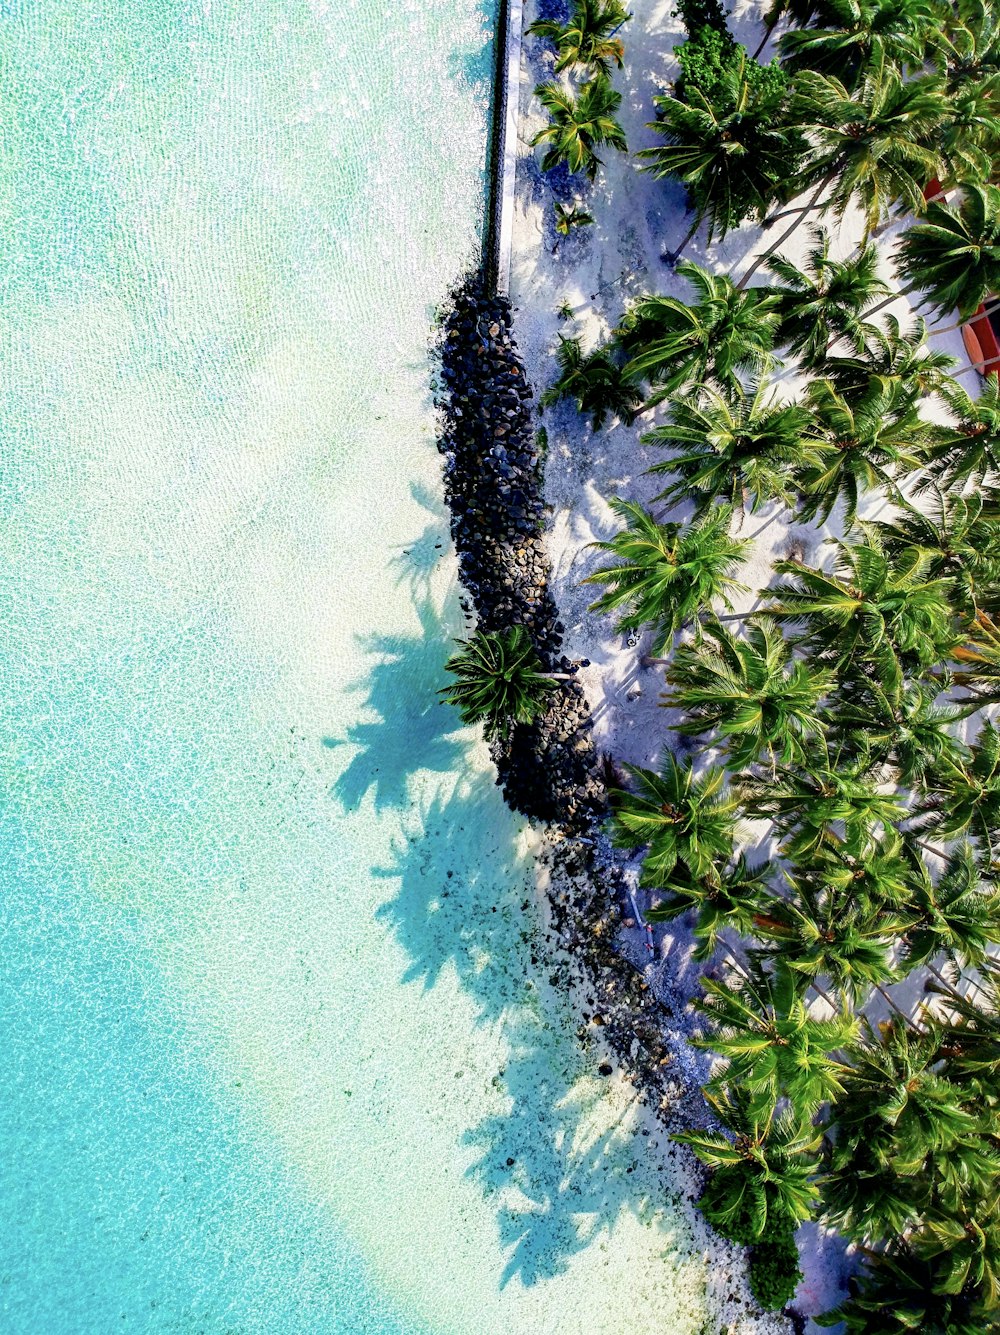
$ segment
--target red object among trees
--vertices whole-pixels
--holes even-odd
[[[1000,310],[986,314],[986,306],[981,304],[969,322],[962,326],[963,341],[972,362],[983,376],[991,374],[1000,374]],[[941,193],[941,183],[935,178],[928,182],[923,191],[924,199],[929,202]],[[996,300],[992,295],[989,300],[991,305]]]

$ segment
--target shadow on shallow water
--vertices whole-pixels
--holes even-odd
[[[450,627],[434,608],[426,576],[410,564],[409,575],[421,635],[374,637],[364,642],[366,652],[380,655],[363,687],[364,703],[379,719],[352,727],[347,740],[360,748],[332,789],[339,803],[351,809],[371,790],[377,808],[397,807],[406,813],[387,865],[374,869],[389,895],[376,914],[404,948],[410,962],[400,982],[429,989],[450,969],[474,1001],[487,1052],[501,1037],[501,1061],[488,1102],[502,1109],[482,1117],[464,1136],[464,1145],[476,1155],[467,1171],[496,1209],[500,1241],[507,1258],[500,1287],[516,1277],[527,1286],[564,1272],[574,1255],[609,1238],[626,1212],[657,1225],[664,1252],[690,1248],[683,1211],[676,1211],[665,1169],[643,1155],[644,1140],[632,1130],[632,1107],[622,1099],[615,1113],[605,1097],[607,1085],[575,1035],[579,1020],[557,988],[560,959],[537,918],[532,858],[520,848],[520,824],[503,806],[490,774],[468,768],[468,739],[454,711],[436,700],[450,646]],[[416,807],[410,795],[409,777],[422,769],[442,776]],[[422,563],[440,539],[427,532],[406,550]],[[441,1072],[440,1078],[460,1082],[467,1072]]]

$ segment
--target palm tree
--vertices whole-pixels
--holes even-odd
[[[559,377],[540,397],[540,406],[544,409],[567,397],[575,400],[579,412],[590,415],[594,431],[600,430],[609,414],[630,425],[641,406],[641,395],[608,350],[600,348],[588,354],[583,353],[580,339],[559,335],[559,346],[555,352],[560,371]]]
[[[803,991],[822,977],[852,1005],[873,988],[896,979],[897,971],[893,961],[895,947],[911,922],[902,910],[878,909],[854,900],[849,894],[817,889],[812,882],[789,877],[794,895],[772,905],[766,918],[757,921],[757,934],[763,943],[757,954],[798,975]]]
[[[990,946],[1000,943],[1000,887],[983,877],[975,850],[969,843],[963,843],[952,852],[935,882],[922,864],[914,905],[921,916],[907,934],[905,958],[908,969],[924,964],[943,953],[957,971],[980,967],[987,958]]]
[[[710,1182],[698,1204],[707,1219],[722,1235],[746,1244],[810,1218],[817,1200],[815,1149],[819,1136],[792,1113],[761,1115],[742,1091],[735,1090],[725,1093],[706,1093],[706,1098],[719,1120],[735,1134],[732,1142],[723,1133],[702,1131],[675,1133],[674,1139],[689,1146],[712,1171]]]
[[[653,656],[662,655],[676,632],[710,607],[716,597],[729,607],[728,592],[744,588],[732,578],[749,541],[730,538],[728,531],[733,512],[727,507],[718,507],[690,524],[659,523],[637,503],[616,499],[611,502],[614,512],[627,526],[610,540],[591,544],[613,555],[615,562],[596,571],[583,581],[611,586],[590,608],[596,611],[630,610],[618,620],[619,630],[638,630],[650,623],[654,627]]]
[[[1000,829],[1000,734],[991,720],[984,719],[976,740],[965,758],[958,761],[946,755],[924,777],[925,798],[921,804],[922,828],[931,830],[939,837],[952,838],[969,832],[979,837],[987,854],[992,857],[994,836]]]
[[[826,8],[822,0],[772,0],[763,16],[765,30],[761,40],[754,54],[754,58],[758,59],[777,26],[784,19],[788,19],[795,26],[804,27],[816,21],[825,22],[831,11]]]
[[[901,689],[887,690],[874,676],[843,683],[835,707],[823,721],[829,727],[829,735],[840,743],[848,754],[866,756],[873,765],[892,765],[900,783],[911,786],[921,780],[927,769],[939,763],[945,755],[959,761],[965,752],[953,732],[956,723],[967,717],[974,706],[939,706],[936,702],[941,690],[941,682],[935,678],[931,683],[907,682]]]
[[[996,1335],[995,1302],[988,1296],[976,1293],[972,1286],[964,1286],[958,1294],[948,1288],[948,1268],[914,1255],[904,1241],[893,1253],[869,1253],[865,1259],[865,1267],[859,1280],[852,1282],[853,1293],[842,1305],[822,1318],[822,1325],[836,1325],[843,1321],[846,1335],[912,1335],[915,1330],[930,1335]]]
[[[895,479],[897,472],[914,470],[922,463],[929,447],[942,438],[942,430],[924,421],[908,393],[894,382],[871,374],[862,390],[844,393],[831,378],[812,381],[807,389],[806,402],[813,415],[812,437],[821,450],[818,462],[807,462],[796,478],[804,498],[799,517],[825,523],[839,500],[844,502],[844,527],[851,528],[855,522],[859,503],[866,492],[886,489],[894,499],[900,495]]]
[[[934,1277],[931,1286],[933,1292],[962,1298],[967,1307],[976,1307],[983,1318],[990,1312],[996,1330],[996,1314],[1000,1307],[1000,1203],[996,1189],[996,1175],[986,1171],[960,1212],[940,1211],[929,1214],[922,1227],[907,1239],[907,1248],[915,1256],[932,1265]]]
[[[907,548],[918,547],[930,556],[927,574],[932,578],[943,578],[950,581],[956,607],[973,618],[979,610],[996,611],[996,592],[1000,579],[1000,519],[981,494],[947,495],[935,486],[921,509],[908,506],[904,517],[891,523],[875,521],[866,526],[876,537],[883,550],[891,557],[899,557]]]
[[[824,1206],[827,1219],[852,1239],[869,1243],[900,1233],[941,1195],[953,1197],[964,1172],[980,1173],[989,1161],[988,1139],[980,1114],[969,1107],[969,1094],[935,1070],[942,1038],[935,1024],[918,1034],[897,1019],[881,1025],[878,1040],[870,1031],[868,1041],[853,1050],[850,1071],[843,1076],[845,1090],[832,1111],[838,1131],[830,1150],[828,1172],[824,1178]]]
[[[707,960],[716,952],[720,931],[731,930],[742,936],[752,935],[759,918],[767,916],[769,904],[774,897],[768,888],[771,869],[769,865],[752,866],[741,853],[732,864],[716,864],[708,875],[700,878],[692,877],[686,868],[676,867],[671,876],[668,896],[645,911],[648,922],[672,921],[693,909],[697,915],[692,934],[699,943],[693,954],[696,960]]]
[[[828,358],[824,367],[824,374],[848,400],[853,401],[868,389],[873,375],[885,383],[886,392],[892,391],[897,409],[905,404],[914,409],[930,394],[947,394],[955,383],[947,373],[956,360],[945,352],[931,350],[925,341],[926,327],[922,320],[917,320],[912,329],[904,335],[895,316],[887,316],[884,330],[867,326],[865,347],[859,354],[852,356],[836,356]],[[947,433],[934,434],[926,427],[930,439],[946,438]]]
[[[793,885],[798,888],[807,887],[815,898],[844,898],[867,913],[876,914],[886,910],[907,909],[914,896],[914,860],[901,835],[895,830],[884,829],[879,837],[870,837],[854,850],[837,841],[824,842],[812,852],[808,860],[798,860],[792,872]]]
[[[869,328],[863,324],[866,312],[888,289],[877,273],[879,258],[878,249],[871,243],[864,245],[846,260],[833,260],[830,256],[830,235],[824,229],[813,227],[813,247],[807,252],[806,267],[802,268],[775,254],[767,260],[767,269],[781,281],[781,286],[769,289],[778,299],[779,328],[776,341],[786,345],[792,353],[800,356],[805,366],[814,369],[822,365],[831,346],[843,340],[857,353],[863,350]]]
[[[609,75],[613,65],[622,68],[625,45],[614,34],[633,16],[616,0],[573,0],[573,14],[566,24],[548,19],[538,19],[527,27],[526,32],[552,42],[556,46],[557,58],[554,69],[557,73],[571,67],[581,65],[600,74]]]
[[[793,860],[814,858],[825,846],[835,846],[857,859],[869,845],[874,825],[889,831],[907,812],[894,795],[882,792],[864,760],[843,762],[841,758],[826,756],[821,742],[815,747],[809,767],[776,766],[770,775],[744,775],[737,790],[747,814],[756,818],[769,818],[784,841],[783,854]]]
[[[978,398],[973,398],[961,387],[953,382],[940,390],[955,420],[955,425],[931,452],[930,474],[948,490],[959,490],[969,481],[980,487],[987,483],[1000,482],[1000,379],[990,376],[982,384]]]
[[[554,207],[555,217],[555,228],[560,236],[569,236],[574,229],[594,224],[594,216],[578,205],[567,205],[558,201]]]
[[[785,88],[760,78],[759,68],[740,50],[736,59],[723,65],[717,87],[706,89],[686,83],[683,98],[666,96],[654,97],[658,118],[647,126],[665,142],[640,150],[638,156],[646,160],[644,168],[658,178],[672,177],[684,183],[696,216],[686,239],[668,256],[674,264],[704,219],[709,218],[709,241],[752,215],[763,216],[775,197],[782,195],[804,151],[805,139],[784,114]]]
[[[951,97],[967,88],[986,88],[994,92],[1000,79],[1000,27],[993,6],[981,0],[959,0],[940,9],[929,39],[929,56],[944,77],[946,90]]]
[[[938,81],[926,78],[907,80],[877,52],[852,91],[834,77],[809,71],[798,75],[791,116],[807,132],[815,148],[806,176],[817,185],[805,205],[796,209],[789,227],[756,259],[739,282],[741,290],[765,258],[777,251],[799,225],[802,217],[816,207],[831,208],[840,219],[852,203],[863,209],[869,234],[887,215],[891,204],[901,202],[914,211],[922,208],[924,183],[945,171],[937,144],[940,129],[949,115],[949,105]]]
[[[717,865],[730,857],[736,832],[736,798],[724,789],[724,770],[713,766],[701,778],[694,778],[690,763],[679,761],[667,750],[658,773],[639,767],[625,766],[636,785],[635,791],[612,789],[613,840],[617,846],[631,850],[646,848],[639,884],[650,888],[671,889],[674,876],[720,881]]]
[[[777,562],[774,570],[791,578],[768,589],[771,601],[767,610],[778,619],[803,624],[806,629],[800,641],[843,676],[858,675],[879,683],[890,693],[898,692],[907,674],[924,670],[944,660],[957,641],[952,607],[950,580],[929,577],[930,555],[914,547],[891,556],[873,543],[853,546],[837,541],[834,572],[828,573],[791,559]]]
[[[683,710],[686,718],[676,727],[679,732],[696,735],[714,731],[725,746],[728,766],[736,770],[754,764],[762,754],[774,763],[805,763],[819,727],[817,704],[832,686],[832,673],[792,657],[791,648],[774,621],[764,616],[753,621],[742,638],[716,621],[707,623],[704,629],[712,644],[684,644],[677,649],[666,676],[674,690],[663,698],[666,706]]]
[[[538,132],[531,141],[532,147],[541,144],[549,145],[542,159],[542,169],[548,171],[564,161],[571,173],[584,172],[593,181],[602,162],[594,150],[604,144],[627,152],[625,133],[614,116],[621,102],[621,94],[614,90],[606,77],[598,75],[581,87],[577,98],[557,83],[545,83],[536,87],[535,94],[552,116],[551,123]]]
[[[820,23],[785,31],[778,44],[783,66],[792,71],[813,71],[837,75],[848,88],[854,88],[861,74],[882,54],[887,63],[912,71],[922,65],[934,9],[929,0],[824,0]]]
[[[937,142],[940,128],[948,114],[948,102],[939,80],[927,77],[908,80],[878,51],[851,92],[838,78],[809,72],[799,77],[800,105],[817,148],[812,173],[832,183],[829,202],[839,219],[853,202],[865,212],[866,230],[870,232],[887,216],[891,205],[900,201],[917,212],[922,208],[924,184],[940,172],[941,164]]]
[[[669,397],[687,383],[714,379],[721,387],[735,388],[742,373],[763,374],[772,363],[771,349],[778,319],[774,302],[764,291],[738,292],[728,277],[712,274],[689,261],[681,261],[676,270],[696,287],[696,301],[690,305],[673,297],[644,297],[627,312],[615,332],[615,340],[629,358],[624,369],[627,376],[645,379],[654,389],[647,402],[650,407]]]
[[[467,641],[457,640],[461,651],[446,662],[445,666],[458,680],[438,691],[444,699],[458,708],[463,722],[467,724],[483,722],[488,736],[501,734],[513,723],[529,723],[545,710],[547,697],[568,674],[545,673],[525,627],[518,625],[505,631],[495,632],[478,631]]]
[[[829,1055],[855,1042],[859,1024],[847,1011],[821,1021],[811,1016],[790,973],[782,968],[767,973],[758,962],[738,985],[703,977],[704,995],[694,1004],[711,1019],[708,1035],[691,1041],[725,1058],[728,1065],[707,1086],[714,1092],[719,1092],[732,1083],[748,1092],[754,1111],[764,1117],[772,1113],[781,1097],[786,1097],[801,1116],[811,1115],[821,1103],[835,1099],[843,1091],[839,1076],[844,1067]]]
[[[963,666],[952,675],[954,683],[967,689],[978,705],[1000,703],[1000,626],[984,613],[980,613],[975,619],[973,628],[965,643],[952,651],[951,658]]]
[[[954,1073],[959,1083],[964,1080],[986,1078],[994,1085],[1000,1067],[1000,967],[994,957],[988,956],[978,964],[978,980],[973,991],[967,994],[959,990],[943,979],[929,982],[926,989],[945,998],[948,1010],[941,1026],[941,1053],[947,1073]]]
[[[667,423],[643,435],[642,443],[683,451],[648,469],[651,474],[671,473],[679,479],[658,496],[656,500],[694,499],[696,513],[701,513],[722,497],[740,511],[749,496],[751,512],[770,500],[779,500],[790,507],[795,498],[794,473],[819,463],[820,453],[808,437],[810,414],[803,405],[779,402],[766,383],[735,386],[723,393],[706,386],[671,401]]]
[[[908,228],[897,247],[896,268],[909,285],[891,296],[890,300],[917,290],[926,293],[924,301],[940,313],[957,309],[963,319],[971,318],[986,297],[1000,289],[1000,188],[990,185],[963,185],[961,200],[957,208],[946,202],[934,202],[927,205],[924,220]]]

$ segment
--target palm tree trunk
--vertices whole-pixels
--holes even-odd
[[[759,60],[761,53],[771,37],[777,24],[777,19],[766,26],[764,34],[757,48],[754,52],[752,58],[755,61]]]
[[[936,328],[930,331],[929,337],[937,336],[956,329],[963,328],[973,323],[978,319],[1000,309],[1000,298],[984,306],[984,310],[964,319],[960,320],[942,328]]]
[[[991,364],[984,362],[973,363],[959,371],[953,373],[955,379],[968,374],[973,371],[984,373],[994,374],[1000,371],[1000,363],[995,358]]]
[[[771,246],[757,257],[742,278],[736,285],[736,290],[743,290],[749,279],[761,264],[783,244],[799,226],[802,218],[815,207],[820,195],[834,178],[837,172],[830,172],[820,183],[806,205],[797,211],[797,215],[789,226]]]
[[[925,966],[943,986],[950,990],[954,990],[949,982],[939,970],[928,960]]]
[[[819,997],[824,1000],[834,1013],[836,1015],[838,1012],[838,1007],[828,993],[814,981],[810,983],[811,989],[816,992]]]
[[[662,257],[663,261],[673,267],[697,231],[701,223],[702,219],[700,215],[695,218],[694,223],[679,247],[675,250],[665,252]]]
[[[883,998],[891,1009],[903,1020],[907,1027],[911,1029],[918,1034],[923,1034],[923,1029],[909,1018],[906,1014],[889,995],[880,984],[874,982],[873,987]]]
[[[885,299],[869,310],[865,312],[864,318],[867,319],[880,311],[897,299],[908,295],[919,288],[920,284],[915,282],[908,285],[904,288],[889,294]]]

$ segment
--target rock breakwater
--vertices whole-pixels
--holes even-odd
[[[546,671],[572,672],[574,665],[562,654],[563,628],[549,588],[550,567],[542,536],[545,518],[542,453],[533,426],[532,391],[517,353],[510,303],[471,281],[457,292],[444,322],[440,351],[443,428],[438,445],[445,459],[444,481],[462,582],[481,629],[495,632],[519,623],[527,629]],[[637,1088],[662,1114],[673,1108],[686,1083],[678,1080],[668,1033],[671,1011],[656,995],[641,971],[617,947],[627,896],[625,878],[603,831],[609,809],[601,759],[594,748],[589,709],[580,683],[569,679],[553,692],[548,710],[531,725],[519,725],[491,748],[504,796],[514,810],[552,827],[545,857],[549,873],[549,903],[555,942],[567,952],[566,979],[585,990],[584,1035],[592,1025]]]
[[[575,666],[562,654],[563,627],[549,589],[549,564],[542,537],[544,521],[543,460],[532,424],[532,393],[513,340],[511,306],[504,296],[487,296],[481,286],[469,283],[456,293],[444,326],[441,354],[444,428],[438,445],[445,458],[445,493],[464,586],[482,631],[498,631],[520,624],[528,631],[545,671],[572,672]],[[513,809],[535,820],[558,824],[569,833],[585,831],[607,814],[606,796],[592,739],[589,710],[580,683],[569,679],[552,692],[547,710],[530,725],[515,725],[506,738],[495,741],[491,749],[505,798]]]

